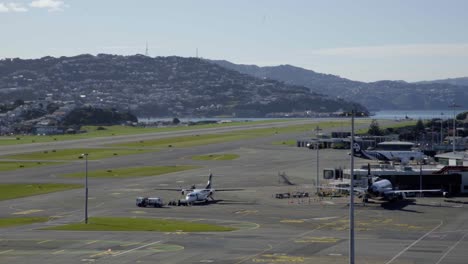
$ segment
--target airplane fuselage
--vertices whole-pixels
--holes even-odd
[[[214,189],[195,189],[191,190],[188,190],[188,192],[185,197],[186,202],[190,203],[201,202],[206,202],[214,193]]]

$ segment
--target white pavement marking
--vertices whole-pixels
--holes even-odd
[[[65,251],[66,250],[60,250],[50,253],[52,254],[56,255],[54,254],[59,254]]]
[[[151,243],[135,248],[125,251],[112,255],[114,257],[122,255],[139,249],[150,246],[154,244],[161,243],[161,241],[158,241]]]
[[[428,232],[412,243],[404,249],[401,251],[390,260],[384,264],[389,264],[391,263],[400,256],[413,246],[419,242],[427,236],[429,235],[434,231],[440,227],[443,223],[443,221],[441,221],[440,224]]]
[[[468,233],[465,233],[455,244],[447,250],[447,252],[435,263],[438,264],[459,244],[468,234]]]
[[[15,250],[12,249],[8,250],[2,251],[0,253],[1,254],[7,253]]]
[[[44,241],[37,242],[37,244],[41,244],[46,243],[52,241],[50,240],[42,240]]]

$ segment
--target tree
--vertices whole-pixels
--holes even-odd
[[[17,107],[23,105],[24,105],[24,100],[20,99],[18,99],[14,101],[14,106]]]
[[[425,132],[425,127],[423,121],[420,119],[419,119],[416,124],[416,125],[414,129],[415,133],[421,133]]]
[[[373,119],[369,127],[368,133],[369,135],[378,136],[382,136],[383,134],[382,130],[381,130],[377,121],[377,120]]]
[[[172,121],[172,123],[176,125],[180,123],[180,120],[176,117],[174,117]]]

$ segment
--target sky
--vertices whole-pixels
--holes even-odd
[[[466,29],[468,25],[468,1],[462,0],[387,0],[292,0],[288,1],[270,0],[166,0],[140,0],[134,1],[110,0],[0,0],[0,58],[38,58],[46,56],[72,56],[85,53],[92,54],[106,53],[123,55],[144,54],[147,42],[150,56],[172,56],[195,57],[197,49],[200,57],[211,59],[223,59],[236,63],[266,66],[289,64],[323,73],[332,74],[358,81],[396,80],[415,81],[451,78],[468,76],[468,35]]]

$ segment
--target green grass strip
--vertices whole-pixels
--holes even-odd
[[[83,187],[79,184],[68,184],[50,183],[45,184],[0,184],[0,200],[5,200],[18,198],[49,193],[73,189]]]
[[[337,121],[323,122],[315,124],[297,125],[282,127],[277,127],[257,129],[251,129],[219,134],[206,134],[186,136],[159,139],[120,143],[112,145],[114,147],[141,148],[161,148],[184,147],[189,147],[226,142],[249,139],[270,136],[277,134],[290,133],[297,133],[310,131],[312,132],[318,125],[322,128],[339,127],[348,124],[342,120]]]
[[[106,217],[92,217],[88,219],[88,224],[82,223],[84,222],[45,228],[45,230],[56,230],[79,231],[145,231],[168,232],[223,232],[236,230],[235,228],[209,224],[176,220],[175,220],[140,218],[107,217]]]
[[[199,166],[181,165],[175,166],[164,166],[142,167],[132,167],[101,170],[88,171],[88,177],[97,178],[123,178],[132,177],[155,176],[170,173],[200,168]],[[85,172],[81,170],[81,172],[65,174],[61,176],[68,177],[74,177],[81,178],[85,177]]]
[[[290,146],[296,146],[297,142],[297,140],[295,139],[291,139],[289,140],[277,141],[273,142],[273,145],[277,145]]]
[[[193,156],[192,159],[195,160],[204,160],[202,161],[211,160],[233,160],[239,158],[239,155],[235,154],[208,154],[210,155],[205,155]]]
[[[0,171],[10,171],[20,169],[25,169],[37,167],[39,166],[56,165],[61,164],[57,162],[26,162],[20,161],[22,162],[14,161],[0,161]]]
[[[407,121],[399,121],[399,122],[387,125],[384,125],[380,126],[379,124],[380,129],[383,130],[387,128],[392,128],[396,129],[400,128],[407,127],[415,126],[417,122],[416,120],[409,120]],[[362,128],[364,129],[360,129],[355,133],[358,134],[365,134],[368,132],[369,128]],[[377,120],[378,122],[381,121],[385,121],[383,120]],[[370,121],[369,124],[370,126]]]
[[[44,222],[48,221],[48,218],[46,217],[25,217],[23,218],[0,218],[0,228],[2,228],[14,226],[31,224],[36,223]]]
[[[127,149],[105,148],[94,148],[92,149],[70,149],[50,150],[20,154],[5,156],[4,158],[10,159],[25,160],[74,160],[85,159],[80,155],[88,152],[88,160],[96,160],[120,156],[136,154],[151,152],[157,151],[158,150],[144,149]]]
[[[250,137],[248,135],[244,135],[223,133],[224,134],[208,134],[176,137],[160,139],[153,140],[149,140],[134,142],[120,143],[111,146],[117,147],[140,148],[161,148],[184,147],[190,147],[202,145],[219,143],[238,140],[247,139]]]
[[[142,134],[158,132],[183,131],[186,130],[210,128],[223,127],[235,127],[253,124],[274,123],[292,121],[287,119],[279,119],[275,120],[267,120],[243,122],[232,122],[216,124],[209,124],[189,126],[161,127],[138,127],[114,125],[115,126],[101,126],[102,130],[99,126],[83,126],[81,129],[87,132],[86,133],[46,136],[31,135],[25,136],[4,136],[0,137],[0,145],[7,145],[28,144],[72,140],[93,138],[100,137],[118,136],[125,135]]]

